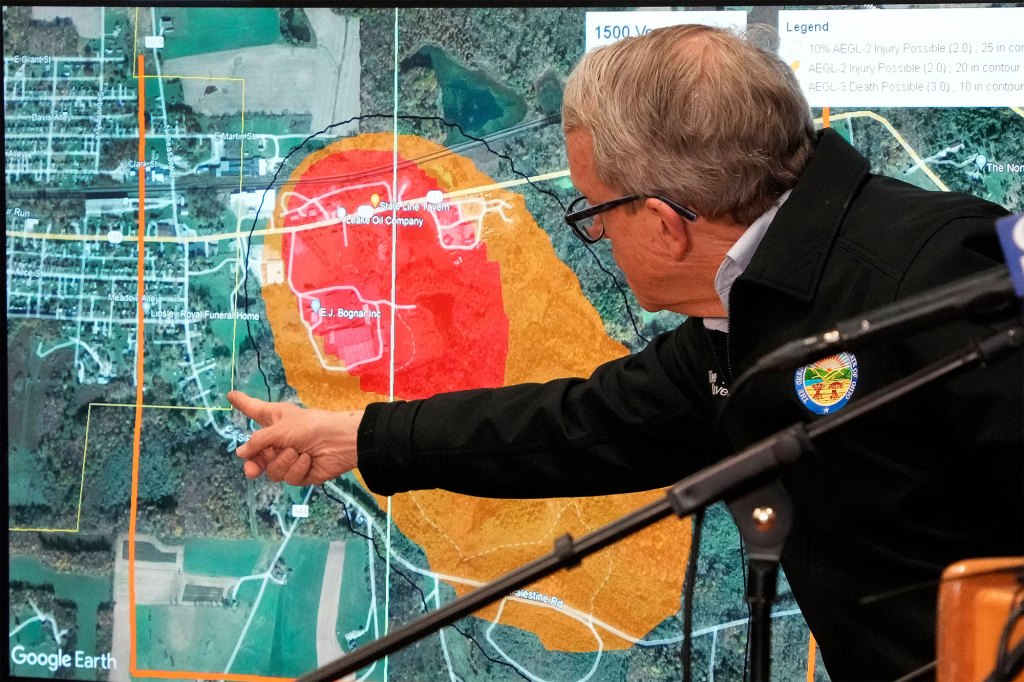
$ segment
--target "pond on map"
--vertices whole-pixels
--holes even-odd
[[[522,120],[526,112],[526,104],[523,98],[511,89],[493,79],[484,71],[472,70],[450,58],[446,52],[437,46],[425,45],[403,62],[402,67],[428,67],[433,69],[442,93],[443,116],[448,121],[458,123],[467,134],[482,136],[510,127]],[[456,130],[449,133],[447,143],[451,144],[465,139]]]

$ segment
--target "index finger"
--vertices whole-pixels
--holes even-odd
[[[227,399],[234,408],[238,410],[251,419],[264,426],[269,425],[275,417],[273,408],[275,404],[255,398],[237,390],[228,391]]]

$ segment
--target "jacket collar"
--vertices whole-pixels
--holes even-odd
[[[779,210],[741,279],[772,288],[806,302],[813,300],[828,257],[848,207],[870,171],[869,162],[834,130],[824,129],[818,132],[815,151],[789,198]]]

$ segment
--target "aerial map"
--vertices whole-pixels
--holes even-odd
[[[423,398],[439,392],[588,375],[599,364],[635,352],[683,318],[639,309],[605,243],[584,246],[561,220],[576,193],[569,178],[560,119],[562,84],[585,50],[668,23],[685,23],[690,12],[533,9],[3,7],[8,402],[9,672],[29,679],[283,681],[332,661],[544,553],[565,532],[577,538],[661,496],[659,491],[591,498],[496,501],[431,490],[381,498],[368,490],[357,471],[311,489],[245,478],[234,450],[258,427],[227,405],[229,390],[326,409],[359,409],[371,402]],[[1006,16],[971,24],[903,5],[900,10],[729,8],[722,25],[766,24],[778,28],[778,51],[799,76],[819,125],[837,129],[870,159],[874,170],[933,190],[972,192],[1019,212],[1024,204],[1024,86],[1021,42],[989,30]],[[681,600],[692,527],[689,519],[670,518],[359,671],[358,680],[667,680],[680,678]],[[744,558],[729,514],[718,504],[705,517],[690,628],[696,679],[742,678],[749,614],[743,599]],[[783,579],[773,613],[773,672],[780,679],[828,679],[806,625]],[[885,25],[886,12],[917,12],[935,27],[933,44],[905,43],[905,18]],[[853,15],[871,14],[872,39],[859,40]]]

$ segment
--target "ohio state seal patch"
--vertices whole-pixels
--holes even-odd
[[[794,381],[797,394],[804,407],[816,414],[827,414],[843,408],[852,396],[856,388],[858,380],[858,362],[852,353],[843,352],[820,360],[812,364],[800,368],[795,372]]]

